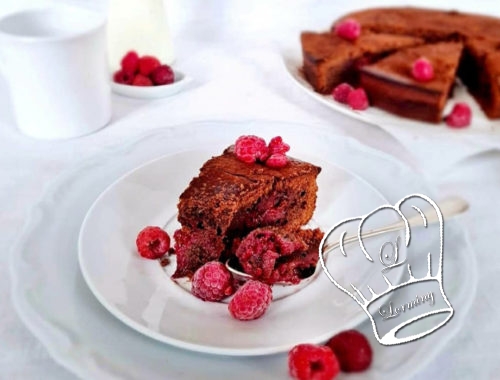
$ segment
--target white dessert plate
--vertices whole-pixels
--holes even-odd
[[[473,116],[472,122],[469,127],[458,129],[449,128],[444,122],[438,124],[434,124],[397,116],[376,107],[371,107],[362,111],[352,110],[349,106],[335,101],[332,96],[320,94],[315,91],[306,79],[302,71],[302,59],[300,51],[296,49],[286,49],[281,52],[284,66],[291,80],[303,91],[317,101],[336,111],[357,119],[380,127],[394,135],[402,133],[420,137],[469,139],[489,146],[500,147],[500,121],[488,119],[477,103],[462,84],[456,85],[452,98],[448,100],[444,111],[445,115],[449,113],[456,102],[466,102],[471,108]]]
[[[129,326],[153,338],[184,348],[204,352],[229,355],[259,355],[287,351],[300,342],[322,342],[337,332],[354,327],[365,319],[365,315],[350,298],[341,293],[332,292],[332,284],[323,273],[303,290],[283,299],[275,300],[263,318],[249,322],[238,321],[230,316],[226,304],[201,301],[179,287],[169,276],[175,271],[174,262],[164,268],[156,261],[142,259],[136,252],[135,241],[138,232],[147,225],[162,226],[175,218],[179,196],[205,161],[221,153],[231,142],[229,141],[212,149],[194,150],[166,156],[139,167],[118,180],[101,195],[90,209],[82,225],[79,242],[79,261],[85,279],[98,300],[114,315]],[[324,232],[337,221],[353,216],[362,215],[388,202],[381,194],[365,181],[342,169],[332,161],[313,156],[296,141],[289,140],[296,156],[323,168],[318,178],[318,197],[313,220]],[[364,258],[359,254],[346,267],[338,265],[328,267],[335,277],[349,272],[351,281],[358,284],[378,278],[381,286],[385,284],[376,265],[363,266]],[[386,241],[386,236],[369,241],[379,247]],[[171,237],[179,224],[168,223],[168,232]],[[385,215],[384,225],[398,221]],[[388,275],[397,280],[397,273],[392,272]]]
[[[111,79],[111,89],[117,94],[129,97],[147,99],[163,98],[174,95],[183,90],[192,80],[190,77],[179,71],[174,70],[174,82],[170,84],[158,86],[135,86],[116,83]]]
[[[318,157],[362,178],[375,187],[391,204],[411,193],[433,194],[422,178],[407,166],[394,158],[362,145],[353,139],[334,135],[327,126],[309,126],[270,122],[208,122],[189,124],[157,131],[137,139],[132,143],[109,151],[93,158],[70,170],[48,189],[34,208],[11,253],[12,299],[21,318],[59,363],[83,379],[216,379],[237,377],[242,380],[288,378],[286,353],[265,356],[233,357],[210,355],[185,350],[156,341],[138,333],[116,319],[100,304],[89,290],[80,272],[77,249],[79,233],[84,217],[99,195],[116,180],[131,170],[166,154],[171,156],[204,147],[211,151],[230,144],[236,136],[250,133],[265,136],[281,135],[292,144],[294,154],[305,158]],[[475,256],[467,239],[467,232],[455,221],[445,222],[445,243],[444,286],[448,297],[457,312],[446,326],[431,335],[412,343],[393,347],[380,346],[374,339],[370,323],[365,323],[357,327],[371,340],[374,351],[374,361],[369,371],[351,378],[375,379],[384,377],[409,378],[430,362],[462,326],[474,296],[477,280]],[[328,302],[331,297],[340,300],[340,291],[331,284],[331,292],[321,302]],[[152,220],[150,215],[138,225],[163,218],[161,205]],[[115,226],[103,226],[102,234],[119,234]],[[139,262],[148,270],[155,267],[156,262]],[[198,300],[182,297],[190,308]],[[238,328],[253,329],[252,325],[239,324]],[[290,299],[310,291],[312,285]],[[291,330],[303,328],[299,324]]]

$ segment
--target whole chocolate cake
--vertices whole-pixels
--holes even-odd
[[[467,87],[489,118],[500,118],[500,18],[466,13],[409,7],[393,7],[391,8],[372,8],[346,14],[333,23],[332,32],[320,33],[322,40],[311,38],[311,32],[304,32],[301,37],[303,57],[303,67],[306,78],[317,92],[330,93],[334,86],[345,80],[356,86],[360,71],[366,85],[366,77],[377,69],[362,70],[365,61],[353,65],[353,56],[356,60],[360,53],[349,53],[360,51],[359,45],[363,45],[365,39],[377,36],[382,39],[403,37],[415,39],[413,45],[443,42],[460,42],[464,47],[460,57],[456,74]],[[373,79],[366,90],[372,103],[402,116],[436,122],[440,121],[442,115],[431,112],[427,115],[417,117],[420,113],[415,111],[413,100],[417,92],[424,97],[423,85],[407,86],[405,91],[402,87],[400,81],[380,81],[382,88],[376,88]],[[340,38],[333,32],[335,26],[347,20],[355,20],[361,26],[361,33],[354,42]],[[387,50],[382,54],[371,55],[367,63],[371,64],[410,46],[410,42]],[[434,110],[441,108],[435,93],[430,91],[427,98],[421,98],[422,102],[431,104]],[[390,106],[387,99],[383,99],[388,94],[396,94],[400,104]],[[449,60],[454,61],[456,53],[455,49],[451,49]],[[342,68],[342,75],[338,75],[338,68]],[[351,44],[346,50],[346,45]]]

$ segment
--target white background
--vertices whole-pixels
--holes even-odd
[[[197,120],[234,120],[267,119],[311,123],[320,121],[331,125],[333,133],[350,134],[364,142],[401,158],[423,173],[442,195],[459,194],[471,203],[471,211],[462,219],[470,234],[479,263],[479,283],[476,299],[463,330],[427,368],[417,375],[417,379],[494,379],[500,372],[498,342],[500,335],[500,306],[496,299],[500,289],[496,278],[500,270],[500,258],[498,246],[500,201],[500,152],[484,147],[470,139],[455,138],[431,140],[403,132],[396,139],[376,127],[361,124],[316,103],[290,82],[282,67],[279,52],[281,47],[298,45],[299,31],[306,29],[318,30],[327,28],[333,19],[347,10],[388,3],[381,1],[247,1],[169,0],[169,16],[177,58],[175,67],[194,77],[196,82],[190,89],[172,98],[148,102],[114,96],[113,101],[113,120],[107,128],[90,136],[62,142],[43,142],[24,137],[16,130],[9,99],[7,81],[0,75],[0,232],[0,379],[69,379],[73,376],[53,362],[46,351],[20,322],[10,303],[8,263],[9,250],[31,207],[49,183],[65,170],[107,148],[125,142],[147,130]],[[414,2],[414,6],[424,4],[500,15],[500,7],[496,1],[440,2]],[[1,0],[0,15],[26,6],[48,3],[42,0]],[[106,10],[105,2],[97,0],[58,1],[68,3],[77,3],[92,8]],[[454,307],[460,314],[460,305]]]

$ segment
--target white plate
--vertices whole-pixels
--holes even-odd
[[[100,196],[90,209],[82,225],[79,242],[79,259],[83,275],[96,297],[112,314],[131,327],[153,338],[184,348],[203,352],[230,355],[259,355],[287,351],[300,342],[322,342],[338,332],[354,327],[367,317],[348,297],[340,293],[332,294],[332,284],[323,273],[303,290],[286,298],[274,301],[264,317],[252,322],[240,322],[231,317],[224,303],[203,302],[182,289],[165,273],[159,262],[142,259],[136,252],[135,241],[138,231],[148,225],[164,226],[166,222],[175,218],[179,196],[207,159],[220,153],[232,142],[224,139],[225,143],[211,149],[189,151],[163,157],[140,167],[118,180]],[[318,198],[313,220],[324,232],[338,220],[366,213],[388,202],[374,188],[364,181],[334,165],[336,163],[306,153],[312,146],[303,149],[298,141],[291,142],[293,152],[305,151],[294,156],[320,166],[322,170],[318,178]],[[376,276],[384,284],[376,266],[362,266],[364,258],[360,255],[348,265],[366,269],[353,271],[351,279],[356,285]],[[348,270],[340,264],[328,267],[334,275],[344,273]],[[385,241],[385,237],[369,241],[379,248]],[[169,223],[168,233],[172,236],[179,224]],[[384,225],[397,221],[385,215]],[[168,265],[167,270],[172,275],[175,265]],[[397,272],[389,275],[396,280]]]
[[[136,98],[150,99],[167,97],[176,94],[184,89],[192,80],[192,79],[181,72],[174,70],[174,82],[168,85],[154,86],[135,86],[116,83],[111,79],[111,87],[114,92],[120,95]]]
[[[446,104],[444,114],[448,114],[456,102],[466,102],[472,109],[473,118],[470,126],[462,129],[454,129],[447,127],[445,123],[435,124],[418,121],[397,116],[376,107],[371,107],[362,111],[353,110],[347,105],[337,102],[329,95],[317,94],[305,78],[302,69],[302,59],[300,51],[296,49],[290,49],[282,51],[282,58],[285,69],[294,83],[307,94],[328,107],[351,117],[380,127],[393,134],[403,133],[419,137],[469,139],[491,146],[500,147],[500,121],[488,119],[477,103],[467,91],[464,86],[458,86],[455,90],[453,96]]]
[[[160,130],[136,140],[132,143],[96,157],[69,171],[50,187],[33,210],[11,254],[12,294],[14,304],[21,318],[47,348],[55,360],[82,378],[91,379],[217,379],[237,377],[242,380],[267,379],[287,379],[286,354],[280,354],[261,357],[227,357],[201,354],[176,348],[145,337],[119,322],[98,303],[81,276],[77,258],[77,238],[83,218],[95,200],[112,182],[133,168],[165,154],[174,154],[193,149],[205,144],[211,145],[232,140],[238,135],[252,133],[263,135],[281,134],[291,141],[302,141],[304,149],[313,149],[320,155],[361,176],[375,186],[392,204],[407,194],[418,192],[433,196],[422,178],[409,168],[392,157],[370,149],[349,138],[333,135],[328,127],[315,127],[269,122],[239,123],[207,122]],[[445,245],[451,254],[445,254],[444,287],[456,313],[446,327],[419,341],[395,347],[382,347],[374,341],[370,323],[366,323],[358,327],[373,341],[374,361],[371,370],[353,379],[408,378],[425,366],[462,327],[475,292],[477,278],[475,257],[468,242],[466,233],[455,220],[445,224]],[[332,286],[332,296],[341,291]]]

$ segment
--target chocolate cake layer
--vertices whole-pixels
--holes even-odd
[[[331,92],[335,86],[343,82],[348,82],[354,84],[358,81],[358,67],[378,59],[399,48],[413,46],[424,43],[422,39],[413,37],[384,34],[367,34],[360,36],[355,42],[347,41],[329,32],[325,33],[303,32],[301,36],[303,59],[303,68],[305,76],[317,92],[326,94]]]
[[[237,159],[231,148],[222,154],[207,161],[202,167],[198,176],[193,179],[187,189],[181,194],[178,206],[178,219],[181,224],[193,228],[216,230],[218,235],[225,235],[233,233],[243,233],[255,228],[271,225],[285,226],[293,230],[307,223],[313,215],[315,206],[317,189],[316,178],[321,169],[309,163],[290,158],[286,167],[277,169],[270,168],[260,163],[248,164]]]
[[[370,99],[371,104],[388,111],[402,116],[425,121],[437,123],[442,120],[442,112],[454,83],[457,69],[459,64],[463,46],[461,42],[442,42],[444,43],[429,44],[416,47],[403,49],[373,64],[365,66],[360,69],[360,84],[366,91]],[[431,81],[421,82],[412,77],[412,62],[424,56],[431,63],[434,70],[434,77]]]

